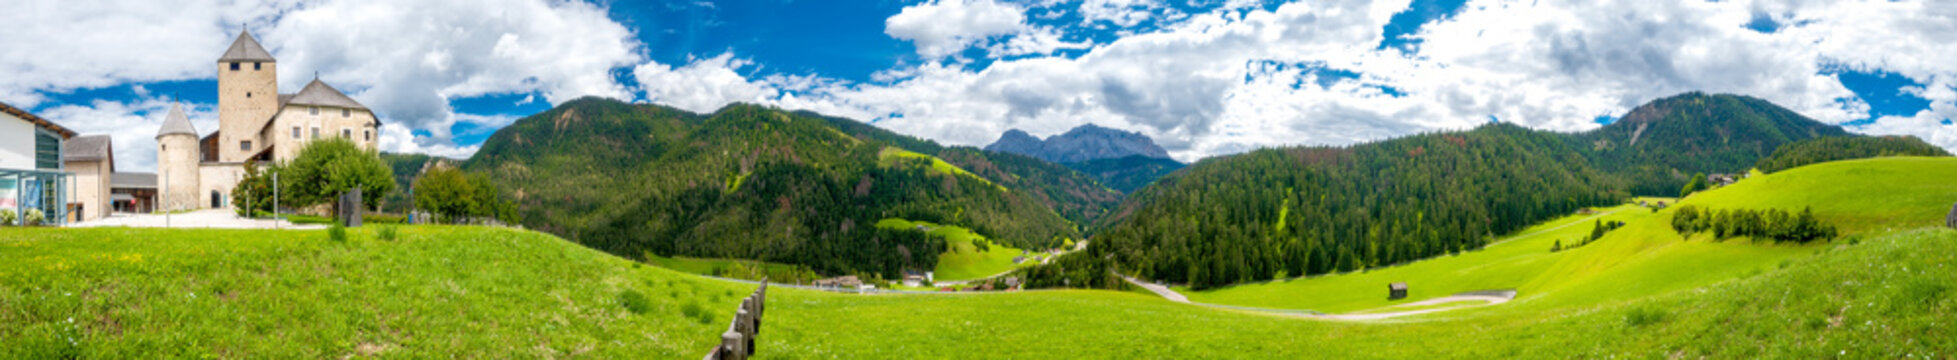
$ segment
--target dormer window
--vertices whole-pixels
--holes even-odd
[[[229,62],[230,70],[235,71],[241,70],[240,69],[240,63],[236,62],[231,62],[230,64]]]
[[[309,107],[310,115],[319,115],[319,107],[313,106],[315,107]]]

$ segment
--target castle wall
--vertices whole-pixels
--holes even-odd
[[[198,185],[198,208],[217,208],[228,209],[232,207],[231,201],[232,191],[243,177],[245,173],[243,163],[203,163],[198,166],[200,181]],[[217,200],[218,204],[212,204],[213,198]]]
[[[320,107],[317,114],[313,113],[312,106],[302,105],[290,105],[281,111],[262,136],[274,146],[274,160],[282,162],[296,158],[300,149],[315,139],[315,129],[317,129],[317,138],[347,137],[362,149],[372,150],[378,148],[379,130],[373,126],[375,119],[371,112],[363,110]]]
[[[159,137],[159,146],[157,167],[159,193],[156,211],[172,211],[202,208],[197,201],[197,195],[201,182],[198,168],[200,155],[197,137],[185,134],[173,134]]]
[[[240,62],[238,70],[231,70],[231,62],[218,62],[219,112],[219,162],[241,162],[267,145],[258,136],[258,130],[278,111],[278,98],[276,78],[276,62]],[[241,147],[244,140],[252,143],[249,149]]]

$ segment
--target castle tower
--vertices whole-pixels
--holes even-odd
[[[219,126],[216,161],[229,163],[242,162],[267,147],[265,139],[259,139],[259,132],[265,124],[279,109],[275,60],[248,31],[242,31],[225,53],[217,60],[219,96]]]
[[[156,137],[159,146],[157,164],[159,187],[159,204],[155,207],[159,211],[172,211],[198,208],[198,202],[200,150],[196,131],[179,105],[173,105]]]

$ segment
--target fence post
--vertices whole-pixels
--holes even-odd
[[[745,339],[745,349],[750,356],[753,352],[753,346],[755,330],[755,323],[752,314],[748,309],[751,305],[751,299],[744,299],[739,309],[737,309],[735,318],[737,326]]]
[[[717,349],[721,359],[728,360],[742,360],[746,359],[748,354],[747,349],[743,348],[744,342],[743,335],[731,329],[721,335],[722,341],[722,345]]]

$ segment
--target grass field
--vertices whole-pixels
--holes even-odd
[[[1244,285],[1202,292],[1184,292],[1192,301],[1245,306],[1347,312],[1476,290],[1518,289],[1516,302],[1474,310],[1499,312],[1500,307],[1535,310],[1612,302],[1689,289],[1770,269],[1788,259],[1810,253],[1822,245],[1771,244],[1742,238],[1717,241],[1705,234],[1686,241],[1669,227],[1672,209],[1654,213],[1632,204],[1601,210],[1609,215],[1574,215],[1535,226],[1480,250],[1371,271]],[[1811,205],[1817,216],[1849,233],[1879,232],[1936,225],[1957,195],[1957,158],[1883,158],[1819,164],[1748,179],[1730,186],[1694,194],[1678,203],[1716,208],[1780,208],[1796,211]],[[1595,221],[1625,221],[1628,225],[1585,247],[1554,253],[1547,251],[1557,239],[1566,246],[1589,233]],[[1386,301],[1385,284],[1406,281],[1411,289],[1408,300]]]
[[[1870,222],[1856,228],[1860,239],[1803,246],[1758,245],[1745,240],[1681,239],[1666,228],[1647,228],[1670,214],[1632,211],[1605,216],[1643,216],[1597,243],[1536,260],[1495,258],[1504,247],[1431,261],[1487,256],[1490,264],[1457,264],[1467,273],[1504,274],[1495,267],[1546,269],[1517,286],[1526,295],[1511,303],[1383,321],[1350,322],[1313,320],[1179,304],[1132,292],[1075,290],[943,295],[855,295],[773,288],[759,344],[759,358],[1633,358],[1949,358],[1957,353],[1957,231],[1917,225],[1909,210],[1872,209],[1900,215],[1898,223]],[[0,358],[335,358],[359,356],[497,358],[699,358],[752,285],[708,279],[629,261],[539,233],[508,229],[405,225],[398,241],[377,240],[373,227],[355,229],[347,242],[334,242],[319,230],[59,229],[0,229]],[[1744,188],[1779,175],[1844,176],[1843,181],[1920,181],[1908,176],[1851,176],[1957,164],[1901,158],[1790,170],[1688,198],[1685,202],[1742,205],[1741,195],[1774,199],[1773,192],[1803,191],[1790,179],[1774,188]],[[1553,221],[1500,246],[1522,246],[1563,236]],[[1942,187],[1899,184],[1895,191],[1954,199]],[[1384,273],[1389,270],[1235,288],[1241,291]],[[1468,277],[1431,270],[1430,281],[1474,281]],[[1859,196],[1881,199],[1907,197],[1882,187]],[[1838,220],[1870,215],[1830,209]]]
[[[886,167],[896,165],[900,161],[926,161],[933,173],[968,177],[980,181],[985,184],[993,186],[1002,191],[1010,191],[1004,187],[996,184],[984,178],[934,156],[910,151],[895,147],[885,147],[879,154],[879,166]]]
[[[310,358],[370,355],[389,357],[618,357],[697,358],[725,325],[727,314],[749,285],[711,280],[630,262],[544,235],[515,230],[413,226],[394,242],[377,241],[364,229],[345,244],[325,240],[321,231],[132,230],[118,229],[0,230],[0,261],[10,264],[0,278],[0,358],[250,357],[255,358]],[[1755,276],[1690,291],[1555,311],[1403,322],[1332,322],[1235,312],[1174,303],[1129,292],[1065,291],[909,296],[863,296],[775,288],[759,343],[761,358],[1172,358],[1687,357],[1948,357],[1957,341],[1951,326],[1957,230],[1917,230],[1872,237],[1857,245],[1827,245]]]
[[[996,243],[963,227],[892,218],[880,220],[875,226],[882,228],[903,230],[914,229],[921,226],[929,229],[930,234],[943,238],[947,241],[947,251],[941,254],[934,271],[934,281],[960,281],[982,278],[1006,272],[1021,266],[1034,264],[1030,261],[1023,264],[1014,264],[1012,258],[1022,255],[1022,250]],[[988,251],[981,252],[973,245],[973,241],[982,241],[990,244]]]

